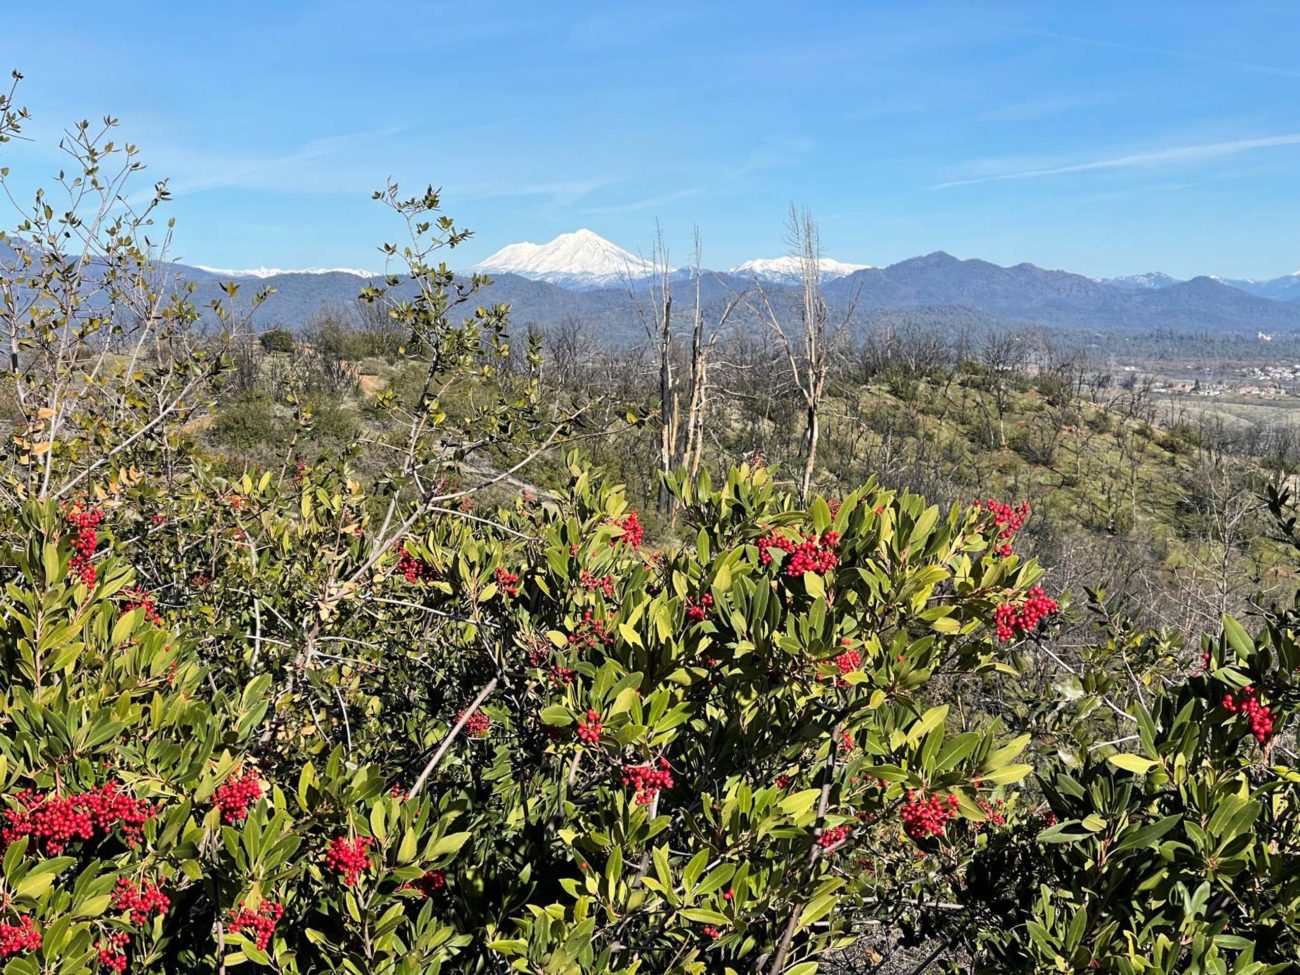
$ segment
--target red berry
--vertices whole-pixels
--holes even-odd
[[[581,741],[594,745],[600,742],[603,729],[600,713],[594,710],[588,710],[585,719],[580,719],[577,731],[577,736]]]
[[[261,798],[263,790],[256,772],[251,769],[240,775],[233,775],[217,788],[213,796],[214,805],[220,810],[223,823],[229,826],[246,819],[250,808]]]
[[[258,949],[265,951],[272,937],[276,925],[283,915],[283,907],[277,903],[262,901],[255,910],[250,910],[242,901],[239,910],[232,912],[229,929],[233,933],[247,933],[251,935]]]
[[[325,866],[340,875],[342,882],[345,886],[353,886],[361,874],[371,866],[368,850],[374,841],[369,837],[357,837],[353,839],[343,836],[338,836],[331,840],[324,858]]]

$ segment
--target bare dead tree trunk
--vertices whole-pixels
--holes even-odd
[[[702,458],[706,415],[709,396],[709,366],[713,350],[732,314],[743,297],[743,293],[731,295],[720,313],[716,324],[711,331],[707,330],[702,291],[702,250],[698,228],[694,238],[694,263],[695,303],[692,329],[688,403],[683,440],[678,457],[679,466],[684,466],[694,478],[698,473]]]
[[[820,240],[816,224],[808,210],[800,211],[792,205],[788,222],[787,238],[797,265],[801,287],[800,326],[802,330],[802,348],[797,350],[795,340],[781,323],[780,317],[760,284],[758,288],[765,317],[783,344],[793,380],[803,399],[805,415],[805,429],[802,443],[804,464],[800,485],[800,498],[805,504],[810,494],[820,436],[820,415],[828,373],[828,311],[822,293]]]
[[[643,324],[659,370],[659,467],[661,474],[668,474],[674,469],[677,449],[679,425],[679,408],[676,379],[673,369],[673,339],[671,327],[672,304],[671,275],[667,249],[661,228],[657,227],[655,241],[651,257],[651,280],[648,309],[643,305],[630,270],[626,282],[630,298]],[[672,498],[661,479],[658,495],[658,507],[663,512],[670,513]]]
[[[679,412],[675,378],[672,366],[672,344],[671,321],[672,299],[667,252],[660,232],[656,242],[659,286],[656,307],[658,318],[657,351],[659,360],[661,417],[660,470],[665,475],[673,470],[678,436]],[[672,499],[662,479],[659,488],[658,502],[661,510],[670,511]]]

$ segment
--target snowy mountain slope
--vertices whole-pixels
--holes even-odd
[[[750,260],[730,269],[730,273],[774,281],[789,282],[800,277],[800,260],[792,255],[776,258]],[[824,257],[819,262],[823,278],[832,279],[844,277],[857,271],[870,269],[872,265],[847,263]]]
[[[199,270],[222,277],[239,278],[255,278],[262,279],[289,274],[306,274],[317,275],[341,273],[368,279],[382,277],[381,272],[349,268],[316,268],[294,269],[264,268],[232,269],[215,268],[202,265],[193,265]]]
[[[1263,280],[1251,279],[1224,279],[1224,283],[1253,295],[1280,301],[1296,302],[1300,300],[1300,271],[1276,278]]]
[[[1178,283],[1178,280],[1162,272],[1149,272],[1145,273],[1105,279],[1101,279],[1101,283],[1131,291],[1148,291],[1166,287]]]
[[[655,271],[652,264],[587,229],[562,234],[545,244],[526,242],[507,245],[474,266],[473,270],[499,274],[508,273],[535,280],[545,281],[580,290],[616,286],[625,280],[648,277]]]

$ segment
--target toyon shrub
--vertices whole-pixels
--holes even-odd
[[[630,543],[620,490],[600,486],[575,462],[570,491],[548,506],[517,506],[490,517],[417,519],[414,534],[397,547],[358,534],[348,556],[366,572],[315,626],[315,646],[355,645],[354,653],[306,656],[280,621],[322,590],[319,563],[291,555],[352,517],[347,502],[308,508],[301,499],[342,483],[307,474],[282,486],[253,481],[177,503],[158,532],[205,526],[207,551],[187,546],[188,564],[158,565],[156,537],[143,544],[126,526],[153,522],[156,509],[116,495],[97,507],[95,546],[56,504],[27,504],[14,528],[5,606],[4,695],[25,702],[0,729],[7,902],[5,945],[58,970],[171,971],[242,965],[285,971],[432,972],[513,966],[543,971],[634,972],[650,957],[675,958],[662,971],[792,970],[847,944],[854,904],[918,882],[917,868],[845,878],[842,865],[898,838],[908,792],[950,796],[951,816],[984,823],[987,805],[1030,771],[995,720],[952,728],[947,704],[915,705],[936,669],[991,675],[1006,654],[994,631],[996,606],[1025,599],[1038,574],[1031,564],[982,557],[990,542],[975,516],[869,486],[845,498],[834,518],[823,500],[803,511],[774,490],[769,471],[740,468],[718,489],[671,480],[694,543],[649,561]],[[246,559],[250,539],[231,536],[232,493],[259,512],[253,547],[290,553],[280,565]],[[212,581],[193,600],[150,613],[146,593],[195,577],[201,563]],[[885,552],[898,562],[892,578],[873,576]],[[802,571],[771,573],[778,549]]]
[[[861,936],[860,918],[940,932],[980,971],[1140,970],[1138,958],[1157,957],[1172,972],[1191,959],[1278,972],[1296,925],[1286,906],[1295,871],[1295,783],[1277,769],[1296,702],[1297,649],[1287,628],[1272,624],[1254,638],[1230,620],[1199,662],[1131,701],[1132,732],[1102,724],[1089,700],[1116,692],[1100,680],[1119,645],[1152,648],[1171,638],[1110,630],[1084,690],[1051,706],[1057,744],[1041,754],[987,713],[954,714],[937,678],[992,682],[1031,667],[1061,605],[1044,593],[1034,564],[997,551],[1001,529],[976,508],[940,509],[868,483],[832,510],[820,498],[804,509],[776,490],[768,470],[738,468],[719,487],[670,478],[692,541],[653,560],[611,540],[624,531],[621,490],[603,486],[574,460],[570,488],[549,506],[515,506],[487,515],[417,519],[409,547],[356,537],[349,554],[364,579],[316,619],[314,659],[279,620],[326,592],[316,560],[252,561],[218,522],[222,494],[196,495],[168,513],[167,528],[207,524],[211,587],[157,620],[122,606],[162,587],[155,552],[124,527],[153,519],[128,493],[101,501],[93,551],[56,503],[27,503],[10,526],[3,654],[7,722],[0,726],[5,958],[51,971],[193,971],[235,966],[283,971],[429,972],[508,969],[583,973],[653,971],[811,972]],[[301,498],[347,486],[319,471],[283,487],[251,481],[238,492],[260,511],[255,547],[288,552],[339,533],[364,500],[306,508]],[[835,554],[792,576],[775,556],[812,539]],[[403,559],[443,566],[413,598]],[[499,599],[500,566],[513,565],[517,594]],[[1227,891],[1250,912],[1215,906]],[[164,569],[188,581],[196,563]],[[977,923],[952,923],[955,904]]]

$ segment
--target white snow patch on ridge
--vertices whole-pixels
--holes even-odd
[[[793,255],[775,258],[750,260],[730,269],[731,273],[752,275],[761,278],[784,280],[801,277],[801,260]],[[842,262],[828,257],[818,259],[822,277],[837,278],[846,276],[860,270],[870,269],[871,265]]]
[[[234,269],[215,268],[202,265],[193,265],[198,269],[209,273],[236,278],[257,278],[261,279],[288,274],[310,274],[315,275],[335,273],[342,273],[369,279],[383,277],[381,273],[362,269],[344,268],[316,268],[294,269],[264,268]]]

